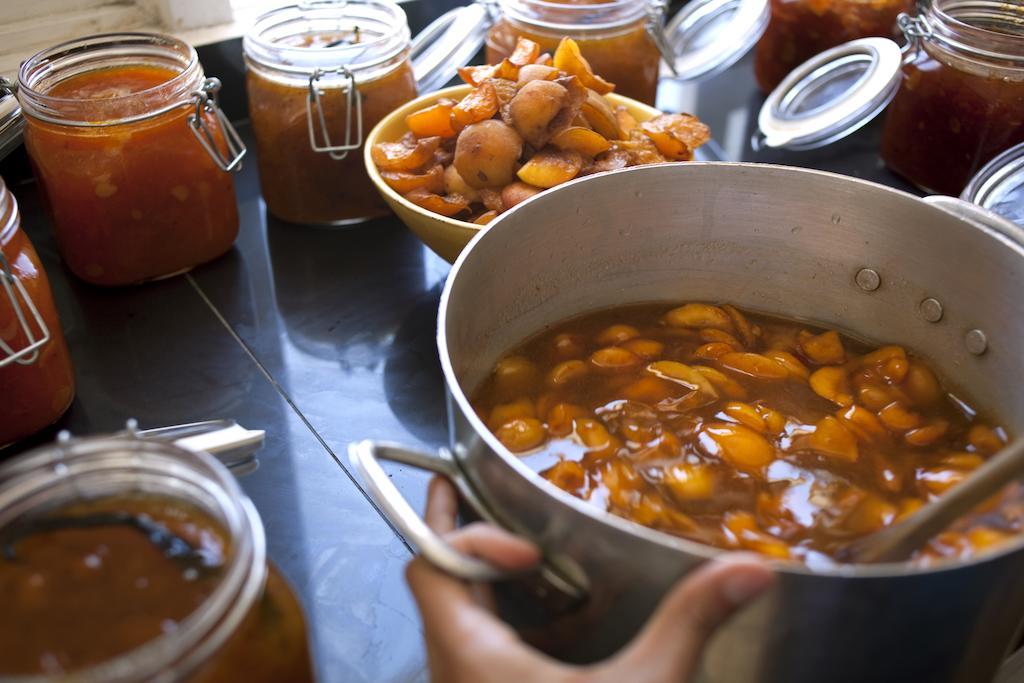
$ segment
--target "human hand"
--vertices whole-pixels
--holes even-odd
[[[419,556],[407,566],[407,579],[421,611],[431,672],[435,683],[630,683],[685,683],[691,681],[705,644],[724,621],[770,586],[774,578],[769,568],[756,556],[738,554],[708,563],[691,573],[671,591],[637,637],[619,653],[605,661],[587,668],[560,663],[524,643],[512,628],[495,617],[491,596],[486,587],[468,584],[439,571]],[[526,570],[539,564],[540,554],[533,545],[494,526],[478,523],[456,530],[457,496],[449,481],[436,478],[430,484],[425,520],[456,549],[509,570]]]

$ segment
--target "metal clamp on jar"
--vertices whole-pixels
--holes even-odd
[[[4,406],[0,414],[0,447],[26,437],[53,423],[67,410],[74,396],[74,377],[70,359],[46,275],[32,245],[20,228],[20,217],[16,201],[0,179],[0,396],[4,397]]]
[[[562,37],[573,37],[595,72],[617,84],[617,93],[651,105],[655,103],[662,61],[665,65],[664,73],[685,81],[709,77],[731,66],[752,48],[768,25],[769,0],[695,0],[689,3],[666,25],[667,3],[663,0],[613,0],[596,4],[575,4],[553,0],[479,0],[475,4],[450,11],[435,21],[413,44],[414,54],[426,66],[443,61],[427,56],[434,50],[446,55],[458,44],[465,64],[486,42],[488,63],[496,64],[511,54],[519,36],[538,42],[542,50],[553,54]],[[421,81],[432,89],[442,87],[456,73],[453,66],[421,75]]]
[[[868,38],[846,43],[813,58],[793,71],[769,96],[759,115],[760,142],[769,147],[800,150],[818,148],[849,135],[889,108],[882,134],[881,155],[887,166],[926,192],[959,195],[982,166],[1024,138],[1024,6],[989,0],[934,0],[919,18],[901,15],[899,22],[908,41],[904,48],[885,38]]]
[[[85,37],[44,50],[25,61],[20,69],[17,92],[25,120],[24,139],[41,188],[49,201],[56,237],[64,260],[78,277],[98,285],[123,285],[170,276],[220,256],[231,247],[238,232],[238,214],[230,171],[238,170],[246,147],[215,101],[221,82],[205,76],[194,48],[175,38],[158,34],[128,33]]]

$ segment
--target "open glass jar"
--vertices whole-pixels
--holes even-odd
[[[245,148],[215,102],[220,81],[206,78],[194,48],[175,38],[158,34],[126,33],[85,37],[44,50],[24,62],[19,73],[18,96],[26,123],[23,137],[38,180],[49,205],[60,250],[70,269],[80,278],[98,285],[123,285],[173,275],[219,256],[230,248],[238,232],[238,216],[231,172],[238,168]]]
[[[409,58],[410,34],[404,11],[390,0],[348,0],[311,3],[280,8],[262,15],[244,39],[250,114],[257,142],[262,193],[271,214],[290,223],[344,225],[387,214],[386,205],[375,191],[363,167],[361,150],[364,134],[397,107],[417,97],[416,81]]]
[[[0,178],[0,396],[3,404],[0,410],[0,447],[27,437],[55,422],[69,407],[74,395],[74,376],[71,361],[47,278],[35,249],[20,227],[20,217],[16,200]]]
[[[983,166],[1004,151],[1024,141],[1024,5],[991,0],[933,0],[917,19],[903,14],[898,21],[909,42],[904,48],[885,38],[863,38],[826,51],[796,68],[768,97],[760,113],[759,127],[765,146],[800,150],[821,147],[852,133],[889,108],[882,133],[881,155],[887,166],[926,192],[957,196]]]
[[[0,593],[10,597],[0,618],[0,634],[6,653],[0,660],[0,679],[47,683],[69,679],[99,683],[187,682],[308,683],[313,682],[303,612],[287,583],[267,561],[263,526],[255,509],[226,468],[209,455],[164,442],[144,440],[131,433],[78,440],[63,439],[17,458],[0,469]]]
[[[661,58],[661,53],[648,28],[651,4],[635,0],[585,0],[581,2],[566,0],[497,0],[498,18],[489,30],[486,42],[488,63],[495,64],[510,56],[520,36],[539,43],[543,52],[554,53],[562,37],[567,36],[577,41],[583,54],[597,74],[617,85],[617,93],[651,105],[655,104]]]
[[[520,36],[538,42],[544,52],[553,53],[562,37],[573,38],[596,73],[616,84],[616,93],[654,105],[662,67],[676,79],[690,81],[709,77],[731,66],[752,48],[765,29],[769,16],[769,0],[691,0],[667,23],[668,0],[478,0],[470,6],[458,8],[441,16],[413,41],[414,63],[423,90],[440,87],[485,43],[488,63],[498,63],[510,54]]]
[[[795,68],[817,54],[852,40],[874,36],[895,38],[899,33],[897,18],[900,13],[913,11],[915,0],[772,0],[771,19],[755,50],[754,70],[758,84],[764,92],[770,92]]]

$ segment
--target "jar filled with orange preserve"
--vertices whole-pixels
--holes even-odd
[[[904,18],[904,26],[911,44],[903,66],[901,86],[888,110],[881,146],[882,157],[890,168],[928,192],[959,195],[971,179],[989,160],[1024,140],[1024,5],[994,0],[935,0],[919,19]]]
[[[85,37],[44,50],[25,61],[19,72],[18,95],[25,119],[24,139],[35,173],[49,206],[60,251],[69,268],[80,278],[98,285],[123,285],[169,276],[218,257],[231,247],[238,232],[238,216],[231,171],[238,168],[245,148],[215,102],[220,81],[206,78],[194,48],[173,37],[153,34],[129,33]]]
[[[655,105],[662,54],[649,26],[650,16],[657,6],[644,0],[497,0],[496,7],[499,16],[489,31],[486,41],[487,61],[493,65],[511,56],[519,37],[525,37],[538,43],[543,51],[553,54],[563,36],[574,38],[595,73],[617,85],[617,93],[651,105]]]
[[[211,456],[168,443],[144,440],[130,434],[75,440],[61,438],[57,444],[39,448],[0,467],[0,595],[5,596],[0,618],[0,679],[46,683],[72,680],[111,683],[236,683],[312,683],[313,677],[303,610],[285,579],[267,560],[264,530],[258,514],[229,471]]]
[[[16,201],[0,178],[0,447],[22,439],[52,424],[67,410],[74,396],[74,377],[71,361],[53,300],[48,280],[35,249],[20,227],[20,217]]]
[[[756,79],[763,91],[770,92],[795,68],[817,54],[852,40],[874,36],[895,38],[899,33],[897,19],[900,13],[913,10],[916,0],[771,0],[771,18],[767,29],[756,46],[754,66]]]
[[[268,211],[278,218],[292,223],[342,225],[388,214],[388,210],[365,172],[361,150],[366,132],[393,110],[417,96],[417,84],[409,58],[410,34],[404,10],[389,0],[339,0],[278,8],[260,17],[244,40],[250,115],[258,147],[261,187]]]

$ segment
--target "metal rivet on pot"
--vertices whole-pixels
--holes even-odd
[[[923,318],[928,322],[937,323],[942,319],[944,312],[941,302],[934,298],[925,298],[919,305],[919,310]]]
[[[855,281],[860,288],[865,291],[875,291],[881,286],[881,278],[877,271],[870,268],[865,268],[858,271],[855,277]]]
[[[986,352],[988,343],[986,334],[981,329],[972,329],[965,334],[965,344],[967,349],[971,354],[980,356]]]

